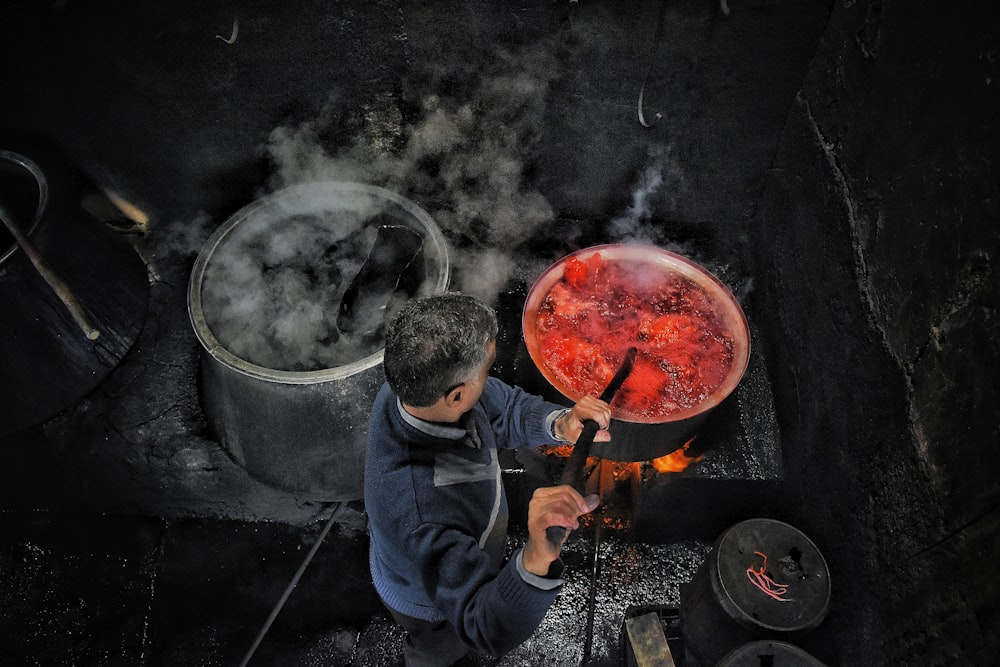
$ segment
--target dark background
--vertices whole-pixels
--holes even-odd
[[[120,197],[142,212],[104,220],[138,252],[150,274],[148,308],[134,346],[98,388],[55,410],[49,419],[3,438],[3,550],[5,657],[28,664],[171,664],[172,637],[186,637],[199,665],[229,664],[256,629],[254,619],[227,635],[225,613],[179,620],[169,599],[191,599],[177,583],[211,569],[221,592],[261,585],[262,572],[217,573],[237,539],[253,554],[276,548],[284,565],[257,606],[270,607],[328,506],[272,489],[243,472],[207,434],[196,391],[198,347],[185,312],[185,289],[192,262],[210,232],[241,206],[285,184],[328,178],[364,181],[393,189],[429,211],[455,248],[454,285],[506,304],[554,259],[593,243],[639,240],[684,253],[714,270],[740,298],[756,329],[774,400],[784,471],[760,509],[807,532],[828,560],[836,590],[820,657],[834,664],[990,664],[996,660],[1000,396],[998,392],[998,178],[996,172],[1000,42],[988,3],[894,3],[882,1],[452,2],[62,2],[6,2],[0,11],[1,131],[10,146],[55,145],[93,191]],[[329,558],[349,571],[325,594],[352,600],[335,622],[360,626],[378,610],[367,589],[361,508],[356,504]],[[694,494],[691,502],[718,502],[726,519],[754,512],[745,499]],[[4,345],[8,354],[32,355],[31,346]],[[511,360],[500,358],[498,372],[516,376]]]

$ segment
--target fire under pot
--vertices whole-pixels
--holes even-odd
[[[320,182],[293,186],[256,200],[233,215],[215,231],[195,261],[188,292],[189,315],[202,349],[201,401],[211,432],[253,478],[311,499],[335,501],[361,498],[369,406],[383,381],[384,323],[405,299],[445,291],[450,273],[447,246],[434,220],[416,204],[384,188],[348,182]]]

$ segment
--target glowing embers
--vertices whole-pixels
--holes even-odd
[[[545,369],[576,395],[599,394],[629,346],[635,345],[639,352],[634,368],[613,403],[623,419],[662,418],[699,405],[724,383],[734,363],[734,333],[729,330],[712,295],[689,278],[651,263],[607,259],[598,251],[584,260],[571,256],[566,261],[562,277],[550,287],[535,315],[534,328]]]

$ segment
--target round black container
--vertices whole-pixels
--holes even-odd
[[[681,593],[681,630],[687,653],[700,665],[714,665],[740,645],[762,639],[788,639],[815,628],[825,617],[829,606],[831,591],[829,575],[825,561],[814,543],[794,527],[777,520],[758,518],[738,523],[727,530],[716,541],[707,559]]]

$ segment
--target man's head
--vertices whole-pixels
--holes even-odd
[[[404,404],[416,407],[429,407],[464,385],[475,383],[492,362],[498,328],[496,314],[489,306],[477,298],[455,292],[410,300],[406,303],[388,325],[385,344],[384,369],[388,383]]]

